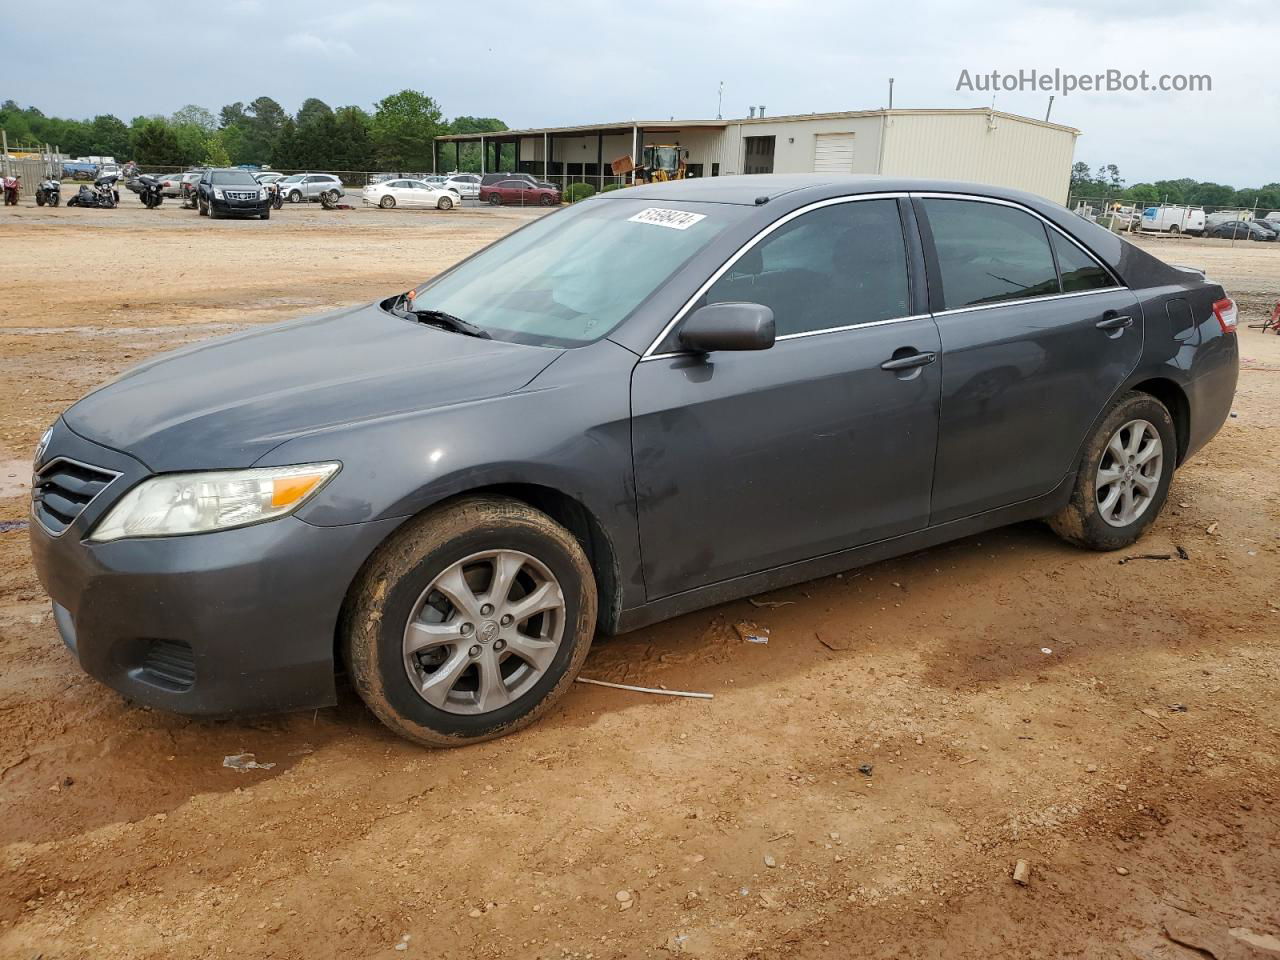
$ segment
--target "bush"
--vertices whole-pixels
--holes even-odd
[[[612,183],[603,187],[602,192],[609,192],[627,187],[629,185],[625,183]]]
[[[570,204],[587,198],[595,194],[596,190],[592,185],[585,183],[574,183],[569,185],[564,194],[565,198]]]

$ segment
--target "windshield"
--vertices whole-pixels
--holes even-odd
[[[256,186],[257,182],[249,172],[244,170],[219,170],[211,172],[211,183],[219,185],[251,185]]]
[[[485,249],[448,274],[418,290],[413,309],[445,312],[482,328],[495,338],[542,345],[575,346],[605,337],[670,276],[725,229],[741,221],[750,211],[748,207],[692,202],[673,204],[635,199],[593,199],[548,216]]]

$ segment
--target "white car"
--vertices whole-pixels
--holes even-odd
[[[399,206],[412,207],[433,207],[443,210],[448,210],[460,205],[460,194],[439,185],[430,184],[420,180],[404,179],[394,179],[366,186],[363,191],[363,199],[366,204],[376,205],[384,209],[388,209]]]
[[[480,191],[481,179],[478,174],[459,174],[447,178],[442,185],[446,188],[453,190],[465,199],[478,199]]]

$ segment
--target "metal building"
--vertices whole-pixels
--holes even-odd
[[[645,144],[678,144],[686,154],[689,176],[722,176],[744,173],[844,172],[929,177],[971,181],[1022,189],[1065,204],[1078,129],[988,109],[883,109],[879,110],[719,120],[639,121],[442,136],[436,140],[436,167],[441,170],[456,168],[459,144],[479,143],[485,171],[505,171],[511,167],[510,156],[518,157],[518,170],[563,183],[585,181],[600,188],[619,179],[611,175],[611,162],[626,155],[637,161]]]

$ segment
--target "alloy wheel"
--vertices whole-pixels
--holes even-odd
[[[562,587],[546,565],[531,555],[515,550],[496,550],[473,554],[450,565],[433,580],[415,603],[403,634],[403,657],[407,675],[416,692],[433,707],[455,714],[482,714],[504,707],[529,691],[548,670],[556,656],[565,631],[566,609]]]
[[[1163,448],[1159,433],[1151,423],[1145,420],[1132,420],[1118,428],[1108,442],[1098,466],[1095,483],[1095,493],[1098,510],[1104,521],[1115,528],[1128,526],[1143,515],[1155,498],[1161,480],[1163,468]]]

